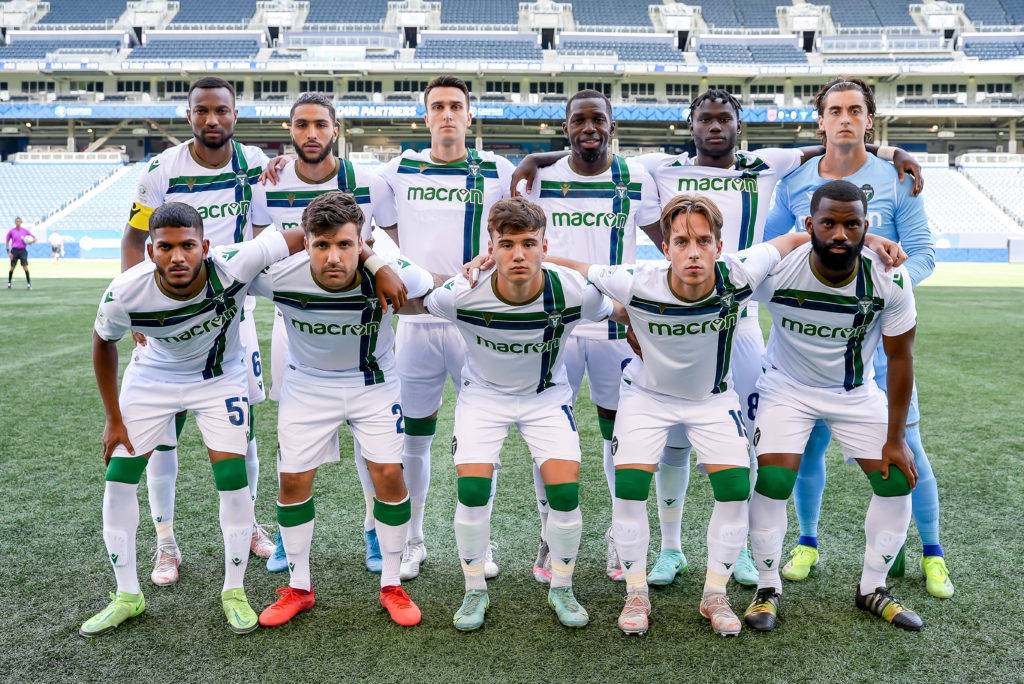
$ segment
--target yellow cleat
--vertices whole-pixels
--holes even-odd
[[[922,556],[921,565],[926,578],[926,586],[928,593],[938,598],[947,599],[952,597],[954,593],[954,587],[949,577],[946,565],[942,556]]]
[[[807,578],[811,569],[817,564],[819,556],[817,548],[805,545],[799,545],[790,551],[791,559],[781,568],[781,576],[786,579],[792,581],[801,581]]]

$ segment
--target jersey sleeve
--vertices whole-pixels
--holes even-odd
[[[908,259],[905,264],[911,283],[916,286],[930,275],[935,267],[935,250],[923,200],[911,195],[913,180],[907,177],[901,185],[897,179],[893,181],[895,185],[896,209],[894,219],[899,242],[908,255]]]
[[[273,296],[273,288],[274,276],[271,271],[273,267],[268,267],[261,272],[258,276],[251,281],[248,289],[247,294],[255,296],[262,296],[272,300]]]
[[[615,266],[592,265],[588,271],[588,279],[599,291],[624,305],[630,301],[635,270],[635,265],[624,264]]]
[[[510,189],[512,177],[516,167],[508,159],[498,156],[496,162],[498,177],[498,181],[501,186],[502,193],[501,197],[506,198],[510,196]]]
[[[130,329],[131,324],[130,318],[121,301],[122,294],[119,289],[116,280],[109,285],[101,300],[94,323],[94,330],[99,337],[106,341],[116,341],[122,338]]]
[[[256,146],[247,146],[248,149],[247,160],[251,168],[255,167],[259,168],[261,172],[266,169],[271,159],[266,154],[263,149]]]
[[[406,286],[409,298],[425,296],[431,289],[433,285],[433,277],[428,271],[410,262],[404,256],[400,256],[389,264]]]
[[[637,226],[641,227],[656,223],[660,220],[661,212],[661,207],[658,189],[652,175],[648,172],[644,170],[641,176],[642,189],[641,190],[641,203],[637,213],[636,222]]]
[[[603,294],[590,282],[584,285],[581,309],[581,316],[585,319],[598,322],[606,320],[612,313],[614,305],[612,300]]]
[[[147,170],[141,177],[137,186],[129,216],[128,223],[134,228],[144,231],[149,231],[149,219],[154,210],[163,204],[165,200],[166,182],[164,170],[160,163],[160,156],[149,165]]]
[[[251,214],[252,224],[258,226],[265,226],[274,223],[273,218],[270,216],[267,205],[267,191],[265,186],[258,182],[252,186]]]
[[[429,313],[442,319],[454,322],[456,319],[456,299],[454,290],[457,285],[457,278],[461,278],[461,276],[455,276],[450,279],[440,288],[432,290],[424,299],[424,305]]]
[[[376,172],[359,164],[353,164],[356,181],[356,197],[364,216],[364,221],[361,232],[361,237],[365,240],[371,240],[375,213],[374,204],[374,198],[370,187]]]
[[[631,158],[643,166],[647,172],[653,176],[655,172],[655,168],[672,156],[661,152],[651,152]]]
[[[213,258],[218,267],[239,282],[251,282],[268,266],[289,256],[289,248],[283,235],[277,231],[266,231],[257,238],[240,243],[213,248]]]
[[[789,183],[784,179],[777,184],[774,192],[770,210],[765,225],[763,239],[766,241],[790,232],[793,228],[796,220],[796,216],[791,207],[790,202]]]
[[[762,243],[733,254],[723,254],[723,258],[733,273],[731,278],[736,285],[738,280],[756,290],[759,285],[763,282],[769,273],[781,260],[780,252],[774,245]],[[737,274],[741,278],[736,278]]]
[[[893,269],[883,277],[891,278],[889,292],[880,318],[882,335],[892,337],[905,333],[915,326],[917,317],[915,300],[912,290],[910,277],[906,265]]]
[[[383,227],[390,227],[396,225],[398,220],[394,191],[391,182],[391,178],[395,172],[400,158],[396,158],[376,171],[371,179],[370,186],[370,193],[376,225]]]
[[[766,148],[757,150],[756,154],[763,156],[776,170],[779,179],[783,177],[800,167],[802,160],[802,151],[798,148]]]

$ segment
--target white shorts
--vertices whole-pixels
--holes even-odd
[[[623,368],[635,356],[626,340],[596,340],[573,334],[563,347],[563,357],[572,394],[573,403],[575,404],[585,369],[590,389],[590,397],[594,404],[605,409],[616,410],[618,406],[619,387]]]
[[[284,376],[284,372],[287,364],[288,346],[288,333],[284,318],[279,308],[275,306],[275,312],[272,333],[271,362],[271,384],[268,395],[271,400],[280,401],[280,386]]]
[[[245,350],[245,362],[249,372],[248,389],[250,400],[250,404],[254,405],[262,402],[266,397],[262,373],[262,364],[259,345],[254,316],[254,303],[250,306],[249,302],[255,298],[247,297],[242,319],[240,323],[239,330],[241,341]]]
[[[881,458],[881,451],[886,439],[888,428],[888,409],[886,395],[871,381],[849,392],[810,387],[789,378],[781,371],[770,369],[763,374],[758,382],[759,404],[753,442],[757,455],[774,453],[787,454],[802,454],[815,421],[823,419],[842,447],[845,461],[850,464],[859,459],[876,460]]]
[[[750,466],[749,444],[742,421],[737,395],[731,390],[699,400],[690,400],[652,392],[623,382],[620,391],[620,407],[616,418],[612,448],[614,465],[641,464],[649,465],[659,463],[670,432],[674,428],[681,431],[686,444],[692,445],[697,454],[698,467],[709,465]]]
[[[288,367],[282,382],[278,418],[279,472],[290,473],[306,472],[326,463],[340,461],[338,429],[347,421],[354,437],[360,444],[362,456],[369,462],[401,464],[404,441],[404,431],[400,383],[395,380],[376,385],[359,387],[326,386],[314,383],[319,380]]]
[[[476,463],[487,463],[500,467],[500,452],[511,425],[516,425],[528,446],[534,463],[539,467],[550,458],[581,462],[581,454],[575,418],[570,402],[571,392],[568,386],[556,386],[540,394],[520,395],[501,394],[472,384],[463,388],[456,402],[452,450],[455,466]]]
[[[129,363],[123,375],[119,399],[123,421],[136,454],[140,456],[148,453],[161,444],[167,444],[168,435],[174,436],[174,416],[181,411],[192,411],[206,446],[209,450],[245,455],[248,443],[249,418],[246,371],[241,363],[231,369],[225,362],[223,375],[210,379],[193,382],[175,383],[161,381],[142,371],[133,363]],[[124,457],[130,456],[125,447],[118,445],[112,455]]]
[[[762,372],[762,360],[765,350],[764,338],[756,318],[747,317],[740,319],[733,342],[730,364],[732,378],[731,387],[737,393],[742,411],[745,426],[749,434],[753,433],[759,397],[756,384]]]
[[[412,323],[399,319],[396,337],[396,366],[402,385],[402,404],[407,416],[411,418],[424,418],[433,414],[441,407],[443,390],[447,377],[451,376],[457,393],[461,391],[461,371],[465,362],[466,350],[465,342],[454,324],[446,322],[434,323]]]

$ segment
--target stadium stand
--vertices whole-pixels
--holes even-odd
[[[872,5],[862,0],[831,0],[827,3],[813,3],[817,4],[827,4],[831,9],[831,15],[834,22],[837,26],[845,28],[852,27],[879,27],[883,26]]]
[[[170,23],[172,27],[177,24],[226,24],[230,23],[244,25],[252,18],[256,10],[256,0],[218,0],[214,2],[196,2],[180,3],[180,9]]]
[[[118,164],[22,164],[0,163],[0,195],[5,199],[0,204],[0,226],[11,226],[16,216],[22,217],[26,224],[34,224],[62,208],[122,166]]]
[[[807,56],[805,52],[790,44],[765,44],[752,42],[747,46],[754,62],[762,64],[807,64]]]
[[[50,225],[50,229],[56,228],[60,234],[75,238],[80,244],[82,236],[87,235],[93,238],[120,238],[126,221],[126,207],[130,207],[140,177],[147,167],[148,162],[144,161],[134,165],[101,191],[89,197],[67,214]]]
[[[505,27],[518,25],[519,0],[488,0],[484,2],[477,0],[441,0],[441,26],[464,25],[477,25],[481,27]]]
[[[916,25],[909,13],[909,5],[918,0],[869,0],[875,12],[882,27],[912,27]]]
[[[299,53],[295,52],[291,53],[283,53],[275,50],[270,54],[270,59],[275,60],[283,60],[302,59],[303,55]]]
[[[686,4],[701,6],[704,20],[710,26],[716,28],[742,28],[742,23],[736,12],[735,5],[732,0],[692,0]]]
[[[1020,229],[1001,210],[990,201],[962,174],[953,169],[927,167],[925,171],[928,188],[922,195],[932,234],[971,233],[1001,233]],[[1024,177],[1017,175],[1018,192]],[[965,204],[970,206],[970,211],[964,211]]]
[[[989,197],[1011,217],[1020,224],[1024,226],[1024,195],[1020,192],[1024,185],[1024,168],[1007,167],[993,168],[978,168],[964,167],[963,171],[964,175],[985,194]]]
[[[42,27],[57,24],[73,24],[89,26],[102,25],[115,22],[126,9],[126,0],[91,0],[87,2],[80,0],[49,0],[49,11],[37,23]]]
[[[747,47],[737,43],[718,43],[702,42],[697,50],[697,55],[701,62],[732,64],[752,64],[754,59]]]
[[[989,40],[965,39],[963,47],[964,54],[969,57],[976,57],[982,60],[1011,59],[1024,55],[1024,40]]]
[[[628,27],[632,31],[654,31],[650,20],[648,6],[652,3],[648,0],[573,0],[572,5],[575,22],[579,26],[613,26]]]
[[[964,6],[965,13],[969,19],[977,25],[1003,26],[1012,23],[1001,4],[998,0],[960,0]]]
[[[382,24],[387,14],[388,0],[313,0],[305,24]],[[444,9],[442,4],[442,14]]]
[[[534,38],[516,38],[493,40],[478,39],[466,40],[432,37],[425,38],[415,50],[415,59],[420,60],[451,60],[456,59],[494,61],[541,61],[544,55]]]
[[[258,41],[247,39],[220,39],[214,40],[151,40],[145,45],[135,48],[128,56],[128,60],[177,60],[200,59],[247,59],[255,57],[260,48]]]
[[[776,6],[788,4],[782,0],[749,0],[745,2],[735,3],[736,12],[744,28],[773,29],[778,29],[778,20],[776,14]]]
[[[120,40],[104,37],[95,39],[39,40],[17,40],[6,46],[0,46],[0,60],[24,60],[43,59],[50,55],[62,52],[89,53],[104,53],[115,52],[121,48]]]
[[[670,62],[685,62],[685,56],[669,42],[657,42],[650,40],[596,40],[573,37],[564,37],[557,50],[560,55],[571,56],[615,55],[622,62],[642,62],[646,61],[659,63]]]

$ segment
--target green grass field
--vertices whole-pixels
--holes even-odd
[[[502,574],[490,583],[492,606],[483,630],[465,635],[453,629],[450,618],[462,599],[462,582],[452,530],[456,482],[448,447],[453,403],[448,395],[434,445],[433,478],[427,511],[428,559],[421,576],[406,586],[423,611],[423,625],[407,630],[392,625],[377,604],[378,577],[362,569],[362,500],[346,437],[340,465],[323,468],[315,486],[318,514],[312,570],[318,606],[284,627],[236,637],[227,630],[219,602],[223,559],[213,479],[192,420],[182,438],[176,521],[184,556],[179,585],[158,589],[147,582],[153,535],[144,486],[140,486],[139,570],[148,605],[144,614],[111,634],[89,641],[76,635],[79,624],[105,604],[114,584],[101,536],[103,414],[92,376],[89,348],[95,308],[116,263],[68,261],[57,266],[35,261],[35,291],[25,293],[19,270],[13,292],[0,292],[0,372],[5,380],[0,413],[0,555],[2,680],[13,681],[356,681],[725,681],[862,681],[987,680],[1022,681],[1024,657],[1017,631],[1024,622],[1017,562],[1024,556],[1020,417],[1024,414],[1020,336],[1024,328],[1024,268],[998,265],[940,265],[932,284],[917,291],[920,316],[916,359],[927,447],[937,476],[942,504],[943,542],[957,594],[946,602],[928,596],[919,569],[920,544],[912,528],[906,577],[892,583],[896,594],[926,620],[922,633],[904,633],[853,608],[853,593],[863,550],[863,515],[870,491],[860,469],[843,467],[833,451],[821,525],[822,563],[803,584],[786,584],[781,627],[772,635],[746,631],[736,640],[719,639],[697,611],[703,577],[705,528],[712,504],[707,478],[693,474],[684,517],[683,541],[691,569],[665,590],[652,589],[652,628],[644,638],[624,637],[615,626],[625,588],[604,578],[602,536],[610,520],[610,503],[599,461],[600,440],[593,409],[585,398],[577,409],[585,458],[581,490],[585,525],[575,591],[593,619],[583,631],[562,628],[546,605],[546,589],[529,574],[539,532],[525,446],[516,434],[506,444],[492,525]],[[262,461],[257,519],[273,522],[276,481],[274,459],[276,405],[269,401],[256,410]],[[250,560],[246,590],[256,611],[270,604],[287,577],[267,574],[261,560]],[[270,306],[261,302],[257,316],[269,360]],[[730,584],[735,607],[745,606],[753,592]],[[786,548],[795,543],[797,524],[792,514]]]

